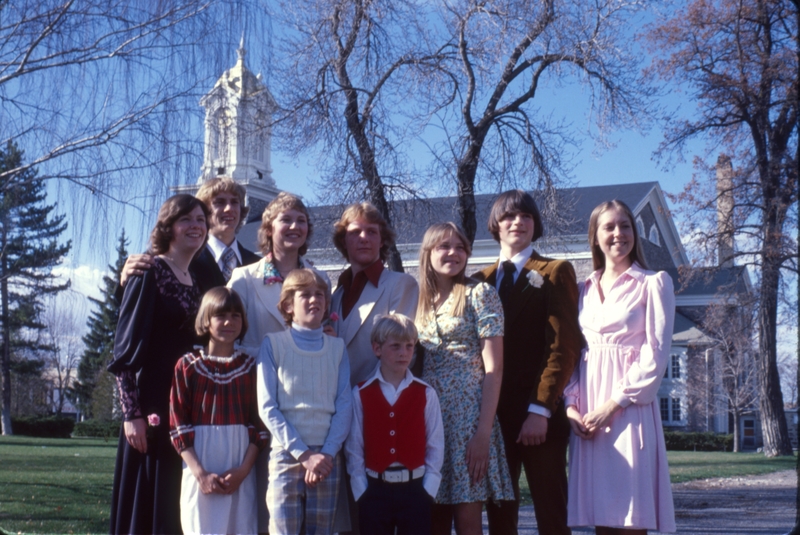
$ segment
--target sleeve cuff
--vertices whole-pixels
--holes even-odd
[[[426,472],[423,476],[423,486],[426,491],[434,500],[437,495],[441,480],[441,476],[433,474]]]
[[[565,407],[574,406],[579,410],[580,408],[579,404],[579,400],[577,396],[566,396],[564,399],[565,403]]]
[[[540,415],[550,419],[551,416],[551,411],[543,406],[531,403],[528,408],[528,412]]]
[[[351,476],[351,487],[353,494],[355,502],[363,495],[367,488],[367,480],[365,475],[358,476]]]
[[[632,401],[626,396],[621,392],[614,392],[610,398],[617,403],[620,407],[624,408],[631,405]]]

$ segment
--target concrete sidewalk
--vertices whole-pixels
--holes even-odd
[[[672,485],[678,533],[690,535],[698,534],[739,535],[781,535],[787,533],[795,524],[796,484],[797,478],[795,470],[763,475],[695,481]],[[520,509],[519,535],[539,535],[532,506],[525,506]],[[594,533],[594,529],[577,529],[572,532],[576,534]],[[484,533],[489,532],[484,513]]]

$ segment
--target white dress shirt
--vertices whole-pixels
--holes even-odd
[[[435,390],[420,379],[414,377],[408,369],[397,389],[383,378],[380,367],[375,372],[361,387],[357,386],[353,388],[353,416],[350,433],[345,443],[345,450],[347,462],[347,470],[351,478],[351,485],[355,501],[367,490],[367,481],[364,448],[363,423],[363,409],[359,390],[377,380],[384,397],[391,406],[395,404],[400,395],[412,382],[416,381],[426,387],[426,403],[424,411],[426,437],[425,470],[423,477],[423,486],[429,495],[435,499],[441,480],[441,471],[444,453],[444,436],[440,404]],[[398,462],[390,466],[401,466]]]
[[[207,245],[220,269],[224,273],[225,267],[222,262],[222,257],[225,251],[229,246],[211,234],[208,234],[208,238]],[[230,247],[234,253],[238,261],[237,266],[242,266],[242,259],[239,247],[238,246],[238,242],[235,238]]]

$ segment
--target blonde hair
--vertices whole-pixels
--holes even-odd
[[[230,177],[215,177],[205,181],[198,190],[195,196],[199,199],[211,210],[213,199],[222,193],[231,193],[238,197],[240,205],[239,223],[236,230],[238,231],[245,223],[250,208],[245,205],[246,193],[245,187],[236,182]]]
[[[419,267],[419,297],[416,315],[416,322],[428,321],[434,310],[434,303],[439,291],[437,283],[437,277],[431,263],[431,251],[448,236],[455,236],[463,243],[468,259],[472,251],[471,244],[461,229],[453,222],[435,224],[428,228],[424,236],[420,252]],[[458,316],[463,315],[466,302],[466,287],[469,279],[465,275],[466,263],[460,272],[453,277],[453,285],[452,292],[455,303],[453,315]]]
[[[382,345],[390,338],[402,341],[412,341],[416,342],[418,338],[418,332],[413,321],[405,315],[395,313],[393,314],[382,315],[377,317],[372,329],[370,339],[372,344]]]
[[[379,226],[381,239],[383,243],[380,249],[380,260],[385,262],[388,257],[390,247],[395,243],[396,235],[393,229],[390,228],[385,220],[375,206],[370,203],[365,202],[352,204],[345,209],[340,218],[334,225],[333,243],[348,262],[349,260],[345,240],[347,228],[351,223],[360,219]]]
[[[219,286],[208,290],[203,297],[195,321],[195,331],[205,345],[210,340],[210,325],[212,317],[228,312],[235,312],[240,314],[242,318],[242,327],[238,339],[241,343],[248,329],[248,323],[244,306],[240,296],[232,289],[223,286]]]
[[[272,252],[273,243],[272,236],[272,225],[279,214],[288,210],[296,210],[303,213],[306,217],[308,230],[305,243],[299,248],[299,255],[302,256],[307,252],[308,244],[312,234],[313,227],[309,213],[305,205],[299,197],[290,193],[284,192],[280,192],[269,204],[262,214],[262,222],[258,231],[258,245],[261,252],[264,256]]]
[[[634,216],[630,209],[623,201],[617,200],[603,202],[594,209],[590,216],[588,236],[591,250],[594,270],[605,269],[605,256],[601,249],[597,240],[597,233],[599,226],[599,216],[603,213],[611,209],[621,212],[628,217],[633,231],[634,241],[634,245],[629,255],[632,261],[638,263],[643,269],[648,269],[643,249]]]
[[[297,292],[312,286],[322,290],[325,294],[325,317],[327,317],[327,313],[330,302],[330,291],[328,286],[324,279],[314,270],[307,268],[299,268],[291,271],[287,276],[283,282],[280,297],[278,304],[279,311],[286,321],[287,325],[291,326],[293,319],[293,315],[286,311],[286,305],[292,302],[296,293]]]

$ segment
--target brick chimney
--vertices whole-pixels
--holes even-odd
[[[728,156],[721,154],[718,158],[716,166],[717,214],[718,244],[718,266],[723,267],[733,267],[734,247],[734,239],[733,208],[734,204],[732,179],[733,173],[732,163]]]

